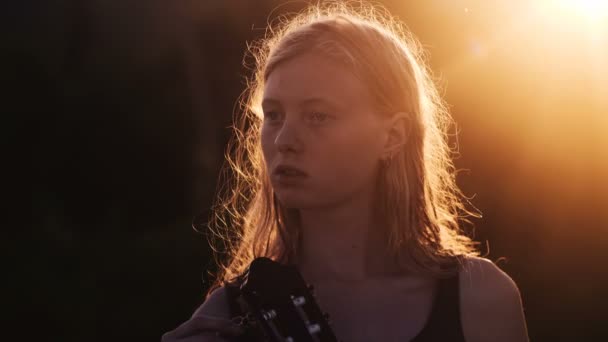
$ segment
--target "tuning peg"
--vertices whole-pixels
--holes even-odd
[[[311,284],[307,284],[306,287],[307,289],[311,294],[312,295],[314,296],[314,292],[315,290],[313,285]]]

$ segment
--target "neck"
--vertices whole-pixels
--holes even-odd
[[[304,277],[311,281],[326,280],[349,281],[359,281],[390,272],[390,259],[387,254],[386,243],[383,227],[379,226],[372,209],[373,197],[369,194],[365,196],[355,196],[350,199],[330,208],[316,209],[300,209],[300,224],[302,235],[298,258],[298,265]]]

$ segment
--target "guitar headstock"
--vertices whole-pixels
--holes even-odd
[[[241,286],[241,292],[244,299],[267,339],[273,342],[303,342],[307,341],[322,342],[338,342],[328,323],[327,317],[320,309],[315,300],[311,287],[307,285],[295,266],[283,265],[266,258],[257,258],[252,262]]]

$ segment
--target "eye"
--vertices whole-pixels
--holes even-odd
[[[280,119],[280,115],[279,112],[273,111],[267,111],[269,112],[264,112],[264,120],[267,121],[276,121]]]
[[[329,117],[329,115],[325,113],[321,112],[310,112],[308,116],[312,122],[316,124],[326,122]]]

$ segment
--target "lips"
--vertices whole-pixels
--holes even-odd
[[[304,177],[308,175],[303,171],[295,167],[287,165],[279,165],[274,169],[273,173],[274,175],[289,176],[295,176]]]

